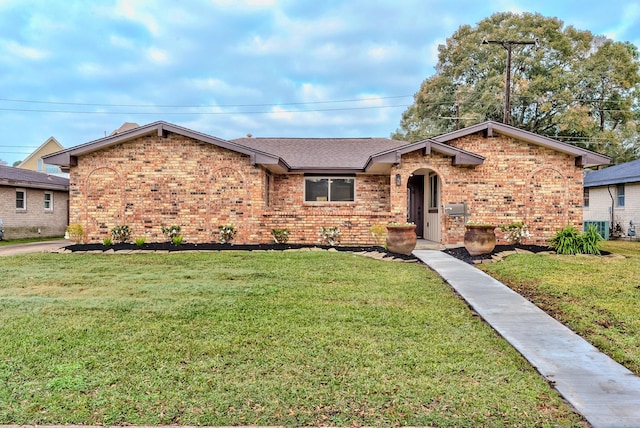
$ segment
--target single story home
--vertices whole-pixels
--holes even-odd
[[[64,235],[69,219],[68,211],[69,199],[69,179],[57,176],[24,169],[0,165],[0,219],[3,223],[4,239],[15,239],[37,237],[60,237]]]
[[[101,242],[116,225],[128,225],[135,237],[145,237],[148,242],[165,240],[160,231],[162,226],[180,225],[185,242],[217,242],[221,225],[233,224],[237,230],[236,243],[272,243],[272,228],[289,228],[290,242],[317,243],[321,227],[339,227],[343,244],[374,244],[371,226],[393,222],[415,222],[418,236],[432,241],[454,245],[463,243],[465,221],[488,222],[498,226],[516,221],[526,221],[532,235],[530,242],[542,243],[567,224],[582,225],[583,167],[609,164],[609,157],[493,121],[484,122],[453,132],[412,143],[384,138],[246,138],[226,140],[161,121],[128,130],[47,156],[44,161],[70,169],[70,222],[83,225],[87,242]]]
[[[635,226],[640,222],[640,159],[587,173],[584,179],[583,215],[585,224],[595,224],[599,229],[602,235],[611,237],[636,236]],[[636,232],[640,233],[640,229]]]

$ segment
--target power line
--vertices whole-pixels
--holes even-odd
[[[413,95],[394,95],[396,96],[376,97],[360,98],[337,100],[301,102],[272,103],[256,104],[225,104],[203,105],[180,105],[182,104],[170,105],[142,104],[116,104],[94,103],[61,102],[53,101],[31,100],[0,98],[0,101],[22,103],[38,104],[59,105],[87,106],[98,107],[128,107],[151,108],[206,108],[229,107],[268,107],[283,106],[304,105],[327,104],[337,103],[358,102],[372,101],[413,97]]]

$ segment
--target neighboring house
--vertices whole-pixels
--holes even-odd
[[[16,167],[20,168],[49,174],[53,174],[68,178],[68,174],[63,172],[60,167],[56,165],[46,164],[42,161],[44,156],[63,150],[64,148],[54,137],[50,137],[38,148]]]
[[[64,235],[68,223],[69,179],[19,168],[4,166],[0,165],[0,217],[4,224],[4,239],[14,239],[34,237],[60,237]]]
[[[372,225],[411,221],[416,223],[418,236],[445,244],[462,244],[465,220],[501,225],[524,220],[530,227],[533,242],[542,243],[568,223],[581,227],[583,167],[610,163],[606,156],[496,122],[486,122],[440,136],[413,143],[380,138],[244,138],[228,141],[164,122],[155,122],[52,154],[45,158],[46,162],[70,168],[71,223],[83,224],[87,242],[101,242],[116,225],[128,225],[133,231],[132,237],[145,236],[148,242],[165,240],[160,231],[161,226],[180,225],[186,242],[213,242],[218,240],[220,225],[231,223],[237,228],[236,243],[272,243],[271,228],[289,228],[290,242],[317,243],[320,227],[340,227],[343,244],[372,244],[374,240],[369,229]],[[446,214],[450,203],[466,207],[469,217],[453,217]]]
[[[589,223],[595,222],[600,226],[601,234],[608,229],[613,237],[629,235],[630,226],[640,223],[640,159],[633,161],[592,172],[586,174],[584,180],[584,222]],[[640,231],[638,227],[635,237]]]

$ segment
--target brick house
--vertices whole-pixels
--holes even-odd
[[[4,239],[15,239],[37,237],[60,237],[64,235],[68,223],[69,179],[24,169],[0,165],[0,217],[4,225]]]
[[[342,244],[370,244],[374,241],[369,229],[373,225],[408,221],[416,222],[418,236],[446,244],[461,244],[464,232],[464,220],[444,214],[446,204],[464,204],[469,215],[468,220],[499,225],[523,220],[530,225],[533,242],[543,242],[568,223],[581,226],[583,167],[609,163],[605,156],[495,122],[485,122],[451,133],[413,143],[380,138],[244,138],[228,141],[164,122],[155,122],[49,155],[45,162],[70,168],[71,222],[83,224],[87,241],[98,242],[108,235],[113,226],[125,224],[132,228],[134,237],[145,236],[148,242],[165,240],[160,231],[161,226],[180,225],[186,242],[215,242],[218,238],[218,226],[232,222],[238,230],[236,243],[271,243],[271,229],[286,227],[291,231],[290,242],[316,243],[321,226],[337,226],[342,230]]]
[[[632,161],[585,174],[584,182],[584,208],[583,215],[585,223],[595,224],[604,237],[618,237],[627,236],[637,238],[640,233],[640,177],[640,159]]]

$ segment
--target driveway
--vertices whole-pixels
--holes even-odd
[[[31,253],[44,252],[48,252],[71,244],[70,240],[55,240],[51,241],[46,241],[12,245],[4,246],[0,246],[0,256],[8,256]]]

